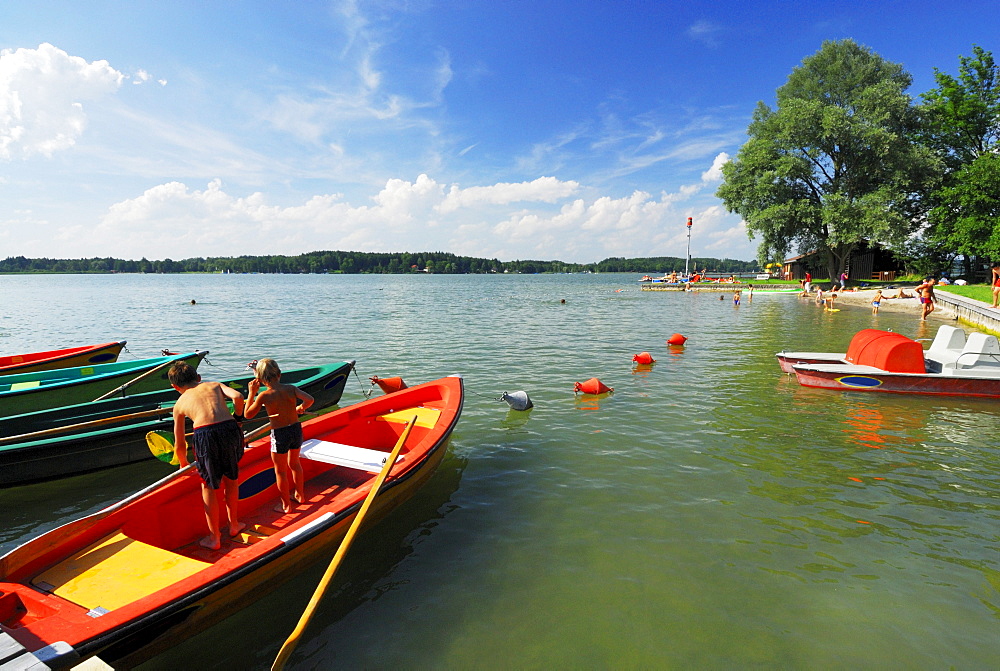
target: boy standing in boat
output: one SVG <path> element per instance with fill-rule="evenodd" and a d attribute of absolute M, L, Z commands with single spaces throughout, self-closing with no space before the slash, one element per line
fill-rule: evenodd
<path fill-rule="evenodd" d="M 262 406 L 266 407 L 271 427 L 271 454 L 275 469 L 276 482 L 280 498 L 280 512 L 291 513 L 294 504 L 304 501 L 304 472 L 299 458 L 303 437 L 299 416 L 315 402 L 312 396 L 292 385 L 280 383 L 281 370 L 273 359 L 265 358 L 259 361 L 255 369 L 255 378 L 248 384 L 248 395 L 245 413 L 247 418 L 253 418 Z M 257 396 L 262 383 L 267 386 L 267 390 Z"/>
<path fill-rule="evenodd" d="M 173 408 L 175 447 L 175 455 L 181 467 L 188 466 L 185 419 L 190 419 L 194 426 L 192 441 L 196 458 L 196 467 L 203 480 L 202 493 L 209 535 L 200 541 L 201 546 L 214 550 L 221 546 L 221 530 L 220 521 L 225 510 L 230 536 L 235 536 L 246 526 L 238 521 L 237 509 L 238 499 L 238 463 L 243 454 L 244 440 L 237 418 L 241 418 L 244 407 L 244 399 L 238 391 L 217 382 L 203 382 L 195 369 L 185 362 L 177 362 L 168 370 L 168 378 L 172 386 L 181 396 Z M 236 418 L 228 410 L 227 399 L 232 400 L 236 413 Z M 223 497 L 219 497 L 220 486 L 223 490 Z"/>

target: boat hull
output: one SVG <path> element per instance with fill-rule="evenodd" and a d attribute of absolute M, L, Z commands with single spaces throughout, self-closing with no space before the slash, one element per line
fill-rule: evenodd
<path fill-rule="evenodd" d="M 817 369 L 816 367 L 796 365 L 793 370 L 800 385 L 810 387 L 846 391 L 901 393 L 946 396 L 965 396 L 991 398 L 1000 398 L 1000 378 L 977 377 L 969 375 L 948 376 L 937 374 L 926 374 L 898 373 L 852 370 L 852 367 L 829 367 L 833 370 Z"/>
<path fill-rule="evenodd" d="M 781 371 L 790 374 L 794 374 L 794 365 L 828 364 L 847 363 L 844 361 L 845 353 L 796 352 L 780 352 L 775 355 L 778 361 Z"/>
<path fill-rule="evenodd" d="M 17 355 L 0 357 L 0 375 L 6 375 L 33 372 L 71 367 L 78 367 L 116 362 L 127 341 L 118 341 L 104 344 Z"/>
<path fill-rule="evenodd" d="M 150 373 L 127 388 L 121 395 L 141 393 L 171 389 L 167 374 L 169 367 L 174 361 L 186 361 L 195 368 L 209 352 L 200 351 L 189 354 L 160 357 L 130 362 L 42 371 L 0 377 L 0 418 L 63 406 L 90 402 L 145 374 Z M 158 366 L 163 366 L 154 372 Z"/>
<path fill-rule="evenodd" d="M 124 419 L 87 430 L 63 433 L 50 437 L 9 443 L 0 438 L 0 486 L 74 475 L 84 472 L 152 458 L 144 436 L 150 431 L 161 430 L 173 432 L 172 407 L 179 396 L 174 390 L 170 390 L 59 408 L 0 419 L 0 437 L 10 437 L 79 423 L 111 421 L 120 416 Z M 339 403 L 354 361 L 339 364 L 285 371 L 282 377 L 288 383 L 298 386 L 314 398 L 313 409 L 319 410 Z M 232 387 L 244 393 L 251 376 L 222 381 Z M 252 430 L 268 422 L 265 414 L 244 423 L 243 430 Z M 130 414 L 154 411 L 158 408 L 163 412 L 150 417 L 128 418 Z"/>
<path fill-rule="evenodd" d="M 44 652 L 46 646 L 60 642 L 60 654 L 46 663 L 52 668 L 65 668 L 95 654 L 116 665 L 134 665 L 235 612 L 335 550 L 371 488 L 380 465 L 349 468 L 336 454 L 302 455 L 306 484 L 306 498 L 289 513 L 275 511 L 276 491 L 268 437 L 251 444 L 240 463 L 240 519 L 250 525 L 257 540 L 224 538 L 218 551 L 202 548 L 197 541 L 205 533 L 201 499 L 201 479 L 194 470 L 184 469 L 120 503 L 35 538 L 0 559 L 0 629 L 25 649 L 21 656 Z M 448 440 L 461 414 L 463 394 L 461 378 L 452 377 L 416 386 L 341 409 L 303 423 L 304 438 L 328 449 L 362 451 L 384 458 L 404 433 L 407 421 L 416 420 L 366 522 L 367 527 L 412 496 L 432 475 L 444 456 Z M 164 576 L 178 567 L 187 572 Z"/>

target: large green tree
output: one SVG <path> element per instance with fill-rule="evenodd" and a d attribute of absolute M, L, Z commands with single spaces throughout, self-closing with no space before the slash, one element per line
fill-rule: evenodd
<path fill-rule="evenodd" d="M 1000 110 L 1000 72 L 991 53 L 975 45 L 971 57 L 959 57 L 958 77 L 934 69 L 937 87 L 922 95 L 921 113 L 923 141 L 937 153 L 946 167 L 943 185 L 928 198 L 934 207 L 930 212 L 928 237 L 973 260 L 983 257 L 1000 261 Z"/>
<path fill-rule="evenodd" d="M 728 209 L 744 217 L 750 236 L 759 239 L 759 260 L 785 256 L 794 246 L 799 252 L 818 251 L 824 255 L 830 278 L 839 275 L 852 252 L 862 240 L 898 245 L 919 226 L 923 215 L 919 196 L 935 178 L 937 161 L 931 151 L 913 139 L 917 119 L 912 101 L 906 92 L 912 79 L 904 69 L 851 40 L 825 41 L 819 51 L 803 60 L 776 93 L 776 109 L 759 102 L 747 132 L 748 139 L 734 159 L 723 165 L 724 180 L 717 193 Z"/>

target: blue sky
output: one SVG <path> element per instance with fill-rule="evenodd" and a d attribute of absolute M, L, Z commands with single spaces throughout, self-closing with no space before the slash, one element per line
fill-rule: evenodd
<path fill-rule="evenodd" d="M 251 254 L 293 254 L 328 249 L 371 251 L 444 251 L 476 257 L 594 262 L 610 256 L 686 255 L 686 217 L 693 217 L 692 255 L 752 259 L 757 251 L 738 215 L 728 214 L 715 195 L 721 163 L 738 152 L 756 102 L 770 102 L 793 68 L 828 39 L 852 38 L 905 67 L 914 78 L 911 96 L 932 88 L 934 67 L 953 73 L 975 43 L 993 51 L 1000 32 L 998 13 L 972 2 L 686 2 L 555 0 L 328 2 L 49 2 L 5 0 L 0 15 L 0 256 L 73 258 L 99 256 L 158 259 Z"/>

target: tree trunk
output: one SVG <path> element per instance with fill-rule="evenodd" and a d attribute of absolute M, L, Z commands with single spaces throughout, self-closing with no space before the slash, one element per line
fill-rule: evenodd
<path fill-rule="evenodd" d="M 839 285 L 840 273 L 847 271 L 847 262 L 856 245 L 852 243 L 827 247 L 827 269 L 830 281 Z"/>

